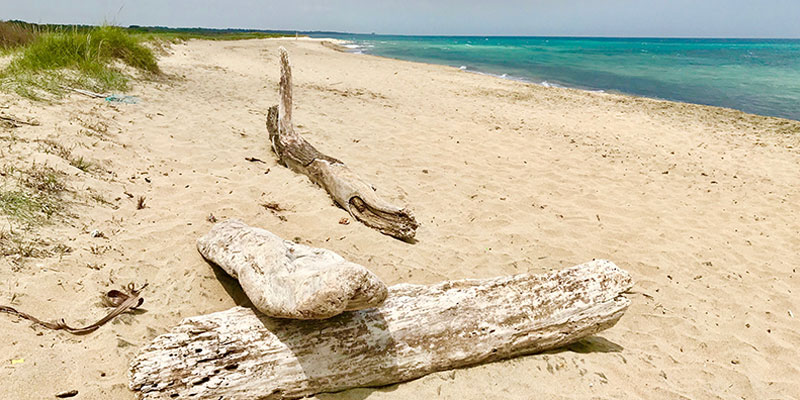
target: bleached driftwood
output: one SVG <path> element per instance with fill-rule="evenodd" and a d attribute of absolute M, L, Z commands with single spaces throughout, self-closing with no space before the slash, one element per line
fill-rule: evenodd
<path fill-rule="evenodd" d="M 339 160 L 321 153 L 294 130 L 292 119 L 292 94 L 291 71 L 287 51 L 281 46 L 280 51 L 281 75 L 279 87 L 280 93 L 280 104 L 269 109 L 266 124 L 273 150 L 278 156 L 280 162 L 295 171 L 306 175 L 315 183 L 327 190 L 336 203 L 346 210 L 356 219 L 368 226 L 388 235 L 405 240 L 413 239 L 418 224 L 410 210 L 392 205 L 376 195 L 373 188 Z"/>
<path fill-rule="evenodd" d="M 83 95 L 94 98 L 105 98 L 109 96 L 108 94 L 104 94 L 91 91 L 83 89 L 75 88 L 62 85 L 60 86 L 64 89 L 70 90 Z"/>
<path fill-rule="evenodd" d="M 400 284 L 390 288 L 387 300 L 379 308 L 346 313 L 327 320 L 301 321 L 271 319 L 257 314 L 252 309 L 236 307 L 226 311 L 185 319 L 169 333 L 157 337 L 131 362 L 130 388 L 139 392 L 142 399 L 288 399 L 358 387 L 380 386 L 410 380 L 433 372 L 518 356 L 563 346 L 613 326 L 631 303 L 623 295 L 633 284 L 629 274 L 607 261 L 598 260 L 564 270 L 540 275 L 527 274 L 493 279 L 452 281 L 431 286 Z"/>
<path fill-rule="evenodd" d="M 346 260 L 330 250 L 315 248 L 287 241 L 263 229 L 251 227 L 238 220 L 228 220 L 214 225 L 210 232 L 199 239 L 197 245 L 199 252 L 209 261 L 219 266 L 238 281 L 249 298 L 257 309 L 270 317 L 304 319 L 320 319 L 332 317 L 346 311 L 358 310 L 378 306 L 387 297 L 387 288 L 380 279 L 364 267 Z"/>
<path fill-rule="evenodd" d="M 337 43 L 335 43 L 331 41 L 324 40 L 319 43 L 323 46 L 339 52 L 345 52 L 353 51 L 343 46 Z"/>

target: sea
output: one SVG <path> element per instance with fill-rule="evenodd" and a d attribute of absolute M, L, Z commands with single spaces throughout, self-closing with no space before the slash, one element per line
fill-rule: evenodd
<path fill-rule="evenodd" d="M 800 40 L 788 39 L 702 39 L 539 37 L 459 36 L 405 36 L 365 34 L 317 33 L 310 36 L 338 38 L 347 41 L 352 52 L 406 60 L 447 65 L 475 72 L 542 85 L 621 93 L 675 101 L 732 108 L 751 113 L 800 120 Z"/>

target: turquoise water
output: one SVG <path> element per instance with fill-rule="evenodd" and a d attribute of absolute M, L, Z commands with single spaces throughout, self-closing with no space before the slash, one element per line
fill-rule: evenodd
<path fill-rule="evenodd" d="M 577 38 L 535 37 L 450 37 L 325 34 L 321 36 L 350 40 L 354 51 L 399 59 L 449 65 L 475 71 L 542 84 L 594 90 L 612 91 L 656 98 L 732 108 L 752 113 L 800 120 L 800 40 Z"/>

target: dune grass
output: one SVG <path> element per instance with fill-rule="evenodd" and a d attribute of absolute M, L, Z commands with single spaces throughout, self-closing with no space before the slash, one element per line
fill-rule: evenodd
<path fill-rule="evenodd" d="M 30 224 L 46 220 L 63 210 L 64 204 L 61 195 L 68 190 L 63 180 L 64 174 L 44 165 L 34 164 L 29 167 L 21 169 L 6 165 L 0 168 L 0 196 L 0 215 L 5 215 L 13 218 L 20 222 Z"/>
<path fill-rule="evenodd" d="M 15 48 L 26 45 L 34 41 L 38 33 L 38 31 L 29 25 L 15 22 L 0 21 L 0 54 Z"/>
<path fill-rule="evenodd" d="M 0 88 L 17 93 L 28 98 L 41 99 L 45 93 L 58 94 L 63 93 L 63 86 L 77 87 L 102 92 L 117 90 L 122 91 L 127 89 L 131 76 L 124 71 L 124 65 L 149 75 L 160 73 L 156 58 L 152 51 L 141 43 L 143 39 L 136 35 L 132 35 L 120 27 L 103 26 L 88 29 L 84 28 L 61 29 L 37 34 L 33 40 L 21 47 L 13 54 L 14 58 L 0 73 Z"/>
<path fill-rule="evenodd" d="M 152 75 L 160 73 L 152 48 L 158 49 L 166 44 L 175 43 L 191 39 L 214 40 L 235 40 L 295 36 L 287 32 L 270 32 L 234 29 L 178 28 L 133 26 L 126 28 L 111 26 L 59 25 L 41 25 L 18 21 L 0 21 L 0 55 L 13 54 L 13 61 L 0 71 L 0 90 L 17 93 L 27 98 L 40 99 L 64 93 L 64 86 L 86 89 L 98 92 L 126 91 L 133 71 Z"/>
<path fill-rule="evenodd" d="M 36 193 L 31 193 L 21 190 L 4 190 L 0 189 L 0 212 L 5 215 L 21 220 L 28 223 L 39 220 L 43 217 L 48 218 L 55 214 L 59 210 L 58 204 L 51 202 L 49 198 L 40 195 Z"/>

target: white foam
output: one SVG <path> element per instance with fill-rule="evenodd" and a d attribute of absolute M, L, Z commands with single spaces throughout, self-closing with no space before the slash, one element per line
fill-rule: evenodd
<path fill-rule="evenodd" d="M 490 73 L 478 71 L 470 70 L 468 72 L 480 75 L 491 76 L 499 78 L 504 79 L 521 82 L 530 83 L 534 83 L 524 78 L 514 76 L 510 76 L 507 74 L 500 74 Z M 463 68 L 462 70 L 466 70 L 466 67 Z"/>
<path fill-rule="evenodd" d="M 550 88 L 551 87 L 560 88 L 564 88 L 564 86 L 546 81 L 541 81 L 543 82 L 538 83 L 542 86 Z"/>

